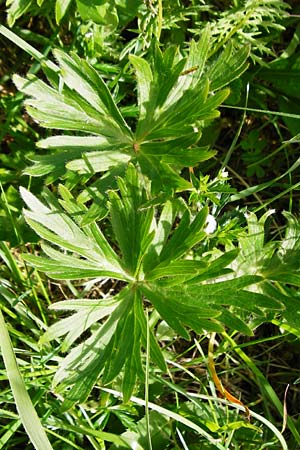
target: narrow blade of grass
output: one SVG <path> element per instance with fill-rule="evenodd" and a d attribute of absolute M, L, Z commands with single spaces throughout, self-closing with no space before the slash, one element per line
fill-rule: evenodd
<path fill-rule="evenodd" d="M 34 446 L 36 450 L 53 450 L 53 449 L 48 439 L 45 431 L 41 424 L 40 420 L 32 403 L 19 370 L 8 331 L 1 310 L 0 311 L 0 347 L 5 366 L 12 391 L 20 418 L 29 438 Z"/>
<path fill-rule="evenodd" d="M 59 68 L 52 62 L 47 59 L 44 54 L 40 52 L 29 44 L 15 33 L 4 26 L 0 24 L 0 35 L 2 34 L 4 36 L 8 39 L 14 44 L 15 44 L 30 55 L 35 59 L 41 63 L 44 62 L 49 68 L 55 72 L 59 72 Z"/>

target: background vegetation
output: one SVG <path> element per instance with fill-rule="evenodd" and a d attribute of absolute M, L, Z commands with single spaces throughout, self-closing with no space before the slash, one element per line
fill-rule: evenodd
<path fill-rule="evenodd" d="M 0 448 L 5 449 L 154 449 L 300 449 L 299 381 L 300 317 L 299 135 L 299 22 L 300 6 L 293 0 L 163 1 L 8 0 L 0 2 L 0 118 L 1 122 L 0 185 L 0 387 Z"/>

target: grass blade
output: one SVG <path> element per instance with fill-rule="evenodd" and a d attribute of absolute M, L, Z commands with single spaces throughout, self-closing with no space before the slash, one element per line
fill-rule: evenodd
<path fill-rule="evenodd" d="M 56 65 L 51 61 L 46 58 L 45 55 L 37 50 L 16 34 L 12 31 L 4 26 L 0 24 L 0 35 L 2 35 L 8 39 L 14 44 L 15 44 L 20 48 L 26 52 L 35 59 L 41 63 L 43 62 L 50 69 L 55 72 L 58 72 L 59 70 L 58 66 Z"/>
<path fill-rule="evenodd" d="M 34 446 L 36 450 L 53 450 L 38 416 L 27 391 L 23 379 L 19 370 L 9 335 L 1 310 L 0 311 L 0 346 L 7 374 L 12 391 L 20 418 L 29 438 Z"/>

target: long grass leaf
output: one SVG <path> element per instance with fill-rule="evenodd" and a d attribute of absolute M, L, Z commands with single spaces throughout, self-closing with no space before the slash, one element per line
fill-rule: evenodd
<path fill-rule="evenodd" d="M 20 418 L 29 438 L 34 446 L 36 450 L 53 450 L 38 416 L 27 391 L 17 363 L 7 328 L 1 310 L 0 312 L 0 346 L 2 355 L 6 369 L 7 374 L 12 391 Z"/>
<path fill-rule="evenodd" d="M 1 34 L 8 39 L 14 44 L 19 45 L 17 46 L 26 52 L 35 59 L 41 63 L 42 61 L 48 67 L 55 72 L 59 72 L 59 67 L 45 57 L 45 55 L 41 53 L 12 31 L 0 24 L 0 34 Z"/>

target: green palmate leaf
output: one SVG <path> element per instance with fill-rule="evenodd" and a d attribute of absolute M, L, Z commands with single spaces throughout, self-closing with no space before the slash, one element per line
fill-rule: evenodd
<path fill-rule="evenodd" d="M 247 67 L 245 61 L 249 52 L 247 47 L 235 52 L 230 44 L 217 61 L 205 69 L 209 46 L 210 33 L 207 27 L 198 43 L 192 42 L 187 59 L 182 59 L 174 47 L 168 48 L 164 54 L 156 47 L 152 66 L 144 60 L 136 56 L 129 56 L 135 70 L 138 84 L 139 104 L 140 115 L 136 135 L 137 141 L 141 142 L 147 139 L 155 139 L 161 137 L 160 133 L 167 132 L 175 138 L 179 136 L 178 129 L 179 123 L 181 127 L 181 136 L 185 134 L 185 126 L 195 126 L 199 120 L 212 118 L 218 116 L 216 109 L 227 96 L 229 92 L 225 90 L 211 97 L 209 93 L 221 88 L 239 76 Z"/>
<path fill-rule="evenodd" d="M 164 53 L 157 47 L 150 56 L 149 61 L 134 55 L 130 56 L 130 60 L 135 70 L 137 80 L 139 116 L 135 134 L 128 126 L 107 87 L 95 69 L 75 54 L 70 55 L 55 49 L 54 54 L 59 66 L 59 72 L 50 72 L 46 66 L 45 71 L 50 85 L 31 75 L 26 79 L 16 76 L 14 80 L 18 88 L 29 97 L 26 101 L 28 112 L 44 127 L 68 131 L 68 135 L 54 136 L 38 142 L 39 146 L 50 150 L 52 154 L 34 157 L 34 165 L 25 172 L 31 175 L 38 176 L 49 174 L 48 182 L 62 176 L 66 169 L 89 175 L 99 172 L 110 171 L 131 160 L 139 163 L 143 173 L 158 183 L 152 185 L 153 192 L 157 192 L 159 184 L 167 189 L 179 191 L 188 188 L 188 183 L 180 177 L 180 170 L 184 167 L 193 166 L 212 157 L 214 152 L 196 146 L 201 134 L 201 128 L 206 121 L 219 115 L 217 109 L 229 94 L 229 89 L 219 90 L 246 70 L 247 48 L 236 51 L 229 45 L 221 55 L 212 63 L 207 60 L 210 35 L 208 27 L 203 32 L 199 42 L 192 42 L 188 55 L 184 59 L 175 47 L 169 47 Z M 61 10 L 59 16 L 63 14 L 66 3 L 59 3 Z M 96 10 L 104 5 L 95 5 Z M 81 135 L 69 135 L 73 132 Z"/>
<path fill-rule="evenodd" d="M 128 283 L 115 297 L 99 300 L 77 300 L 61 302 L 53 306 L 56 310 L 67 310 L 74 311 L 73 315 L 65 318 L 50 327 L 40 342 L 63 338 L 62 349 L 67 350 L 72 346 L 70 353 L 62 360 L 54 380 L 55 389 L 62 394 L 68 388 L 67 400 L 63 403 L 66 410 L 75 403 L 84 400 L 101 376 L 101 383 L 111 383 L 121 372 L 123 377 L 123 393 L 125 400 L 130 398 L 137 380 L 144 377 L 141 359 L 141 349 L 150 344 L 150 357 L 162 371 L 166 369 L 163 355 L 152 331 L 147 332 L 148 326 L 143 307 L 143 298 L 148 299 L 161 317 L 178 333 L 188 340 L 190 328 L 198 332 L 223 330 L 224 325 L 250 335 L 252 331 L 247 319 L 243 321 L 241 312 L 245 311 L 247 315 L 263 317 L 266 310 L 281 308 L 284 301 L 268 292 L 258 293 L 259 285 L 265 281 L 262 277 L 252 275 L 234 278 L 228 267 L 238 255 L 238 251 L 234 250 L 213 259 L 208 256 L 200 260 L 186 259 L 187 254 L 208 235 L 204 232 L 208 211 L 205 207 L 193 216 L 184 203 L 167 201 L 160 212 L 149 201 L 150 186 L 133 165 L 129 165 L 124 178 L 118 177 L 118 191 L 109 192 L 109 218 L 114 235 L 114 251 L 95 222 L 82 227 L 84 207 L 75 200 L 66 188 L 59 187 L 63 199 L 60 203 L 50 194 L 46 193 L 47 206 L 23 189 L 22 194 L 30 210 L 25 212 L 26 219 L 39 235 L 59 249 L 46 245 L 42 246 L 47 258 L 28 254 L 26 259 L 41 270 L 48 272 L 52 277 L 69 279 L 87 277 L 112 277 L 123 280 Z M 92 328 L 93 332 L 87 339 L 83 339 L 83 333 Z M 231 275 L 231 279 L 217 282 L 218 278 Z M 252 218 L 251 227 L 258 227 Z"/>
<path fill-rule="evenodd" d="M 166 370 L 165 362 L 158 342 L 146 319 L 143 304 L 145 298 L 161 317 L 176 332 L 188 340 L 190 328 L 197 332 L 210 331 L 221 332 L 225 326 L 234 328 L 243 333 L 252 335 L 251 317 L 263 319 L 266 311 L 281 309 L 286 303 L 286 296 L 267 291 L 265 277 L 256 275 L 237 276 L 230 266 L 236 264 L 240 254 L 237 249 L 225 253 L 209 254 L 202 258 L 192 259 L 194 245 L 200 247 L 207 237 L 205 230 L 208 208 L 204 207 L 194 215 L 183 201 L 167 201 L 162 208 L 150 197 L 151 185 L 133 165 L 129 164 L 124 177 L 119 177 L 117 181 L 118 190 L 110 191 L 108 211 L 105 228 L 110 230 L 111 245 L 96 223 L 84 224 L 86 207 L 74 198 L 68 189 L 60 185 L 61 201 L 57 201 L 48 190 L 44 195 L 47 206 L 23 188 L 21 193 L 29 209 L 25 211 L 26 220 L 41 237 L 49 242 L 41 246 L 46 256 L 26 255 L 25 259 L 54 278 L 71 279 L 111 277 L 125 282 L 115 296 L 97 300 L 84 299 L 60 302 L 51 307 L 57 310 L 71 311 L 72 315 L 52 325 L 41 340 L 41 344 L 56 339 L 62 339 L 62 351 L 70 350 L 69 354 L 61 361 L 54 380 L 55 389 L 62 394 L 67 390 L 64 408 L 68 408 L 77 402 L 84 401 L 95 383 L 111 383 L 121 373 L 124 399 L 129 400 L 138 379 L 143 379 L 142 350 L 149 346 L 151 360 L 162 370 Z M 252 215 L 248 227 L 256 232 L 257 250 L 262 244 L 260 233 L 265 217 L 256 222 Z M 297 235 L 296 230 L 288 232 L 288 240 Z M 83 337 L 88 330 L 90 337 Z"/>
<path fill-rule="evenodd" d="M 127 273 L 134 272 L 138 278 L 137 269 L 152 240 L 150 229 L 153 219 L 153 209 L 149 209 L 146 213 L 140 214 L 138 207 L 147 200 L 146 190 L 142 187 L 137 173 L 133 166 L 129 166 L 125 180 L 119 179 L 120 198 L 116 192 L 112 193 L 110 210 L 113 227 L 123 255 L 122 263 L 110 246 L 95 223 L 82 227 L 82 206 L 75 202 L 69 191 L 63 187 L 59 187 L 63 198 L 61 203 L 68 212 L 76 217 L 76 222 L 65 213 L 52 195 L 46 192 L 47 206 L 23 188 L 22 195 L 30 210 L 25 212 L 26 218 L 31 225 L 43 238 L 56 245 L 60 251 L 48 245 L 41 246 L 48 258 L 32 255 L 25 255 L 27 261 L 56 278 L 72 279 L 86 277 L 102 277 L 107 276 L 129 281 L 133 278 Z M 75 402 L 84 400 L 101 374 L 103 382 L 109 383 L 123 370 L 123 386 L 124 398 L 129 399 L 138 377 L 144 377 L 140 357 L 141 345 L 146 346 L 147 325 L 142 306 L 141 294 L 132 283 L 113 298 L 98 301 L 84 300 L 66 301 L 53 305 L 53 309 L 76 311 L 73 315 L 64 319 L 50 327 L 42 339 L 40 343 L 66 336 L 62 344 L 62 350 L 67 350 L 71 345 L 75 345 L 67 357 L 63 360 L 55 377 L 54 384 L 59 384 L 58 390 L 69 387 L 70 391 L 63 408 L 68 408 Z M 165 363 L 154 337 L 150 331 L 150 347 L 151 357 L 161 368 L 165 369 Z M 76 346 L 76 342 L 92 325 L 94 330 L 91 336 Z"/>

